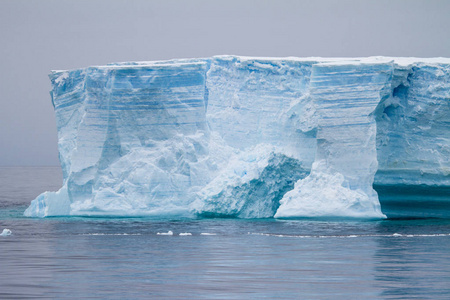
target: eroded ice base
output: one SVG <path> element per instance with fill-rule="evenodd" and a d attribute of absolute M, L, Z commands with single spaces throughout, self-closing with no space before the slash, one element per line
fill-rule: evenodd
<path fill-rule="evenodd" d="M 302 217 L 306 218 L 327 217 L 377 219 L 387 217 L 382 213 L 376 192 L 372 189 L 369 193 L 361 189 L 352 188 L 345 176 L 326 167 L 326 161 L 323 160 L 315 162 L 310 175 L 304 179 L 297 182 L 293 190 L 287 192 L 283 197 L 281 201 L 281 205 L 274 216 L 276 218 L 297 218 Z"/>

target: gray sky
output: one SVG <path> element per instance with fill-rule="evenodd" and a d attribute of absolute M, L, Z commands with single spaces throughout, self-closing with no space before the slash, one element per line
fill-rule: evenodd
<path fill-rule="evenodd" d="M 66 1 L 62 0 L 0 0 L 0 165 L 58 165 L 57 140 L 55 120 L 49 94 L 50 84 L 47 75 L 51 69 L 69 69 L 123 61 L 153 60 L 190 57 L 204 57 L 221 54 L 230 54 L 256 56 L 304 56 L 343 57 L 382 55 L 389 56 L 450 57 L 450 0 L 384 0 L 368 1 L 358 0 L 264 1 L 230 0 L 226 1 L 200 0 L 123 1 L 111 0 Z"/>

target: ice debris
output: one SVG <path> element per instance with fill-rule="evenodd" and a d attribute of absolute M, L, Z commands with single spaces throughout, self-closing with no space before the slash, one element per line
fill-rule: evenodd
<path fill-rule="evenodd" d="M 2 233 L 0 233 L 0 236 L 8 236 L 12 234 L 12 231 L 9 229 L 3 229 Z"/>
<path fill-rule="evenodd" d="M 173 234 L 173 232 L 171 231 L 167 231 L 169 232 L 158 232 L 157 235 L 159 235 L 172 236 Z"/>

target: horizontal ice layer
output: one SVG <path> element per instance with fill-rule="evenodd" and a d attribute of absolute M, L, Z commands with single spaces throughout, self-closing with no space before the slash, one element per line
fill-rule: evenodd
<path fill-rule="evenodd" d="M 50 76 L 53 84 L 52 96 L 58 128 L 58 143 L 65 184 L 60 191 L 42 194 L 34 200 L 25 214 L 29 216 L 74 215 L 190 215 L 195 212 L 203 215 L 241 217 L 272 217 L 278 209 L 280 199 L 295 194 L 294 182 L 301 178 L 297 185 L 319 191 L 307 197 L 300 192 L 291 203 L 304 203 L 300 209 L 311 208 L 311 216 L 341 216 L 346 203 L 357 208 L 359 217 L 380 216 L 378 200 L 372 188 L 373 175 L 375 188 L 383 191 L 382 208 L 384 199 L 390 199 L 389 203 L 402 203 L 401 196 L 383 195 L 400 184 L 404 189 L 410 187 L 435 187 L 444 192 L 450 186 L 449 139 L 449 105 L 450 59 L 382 58 L 260 58 L 229 56 L 220 56 L 206 59 L 187 59 L 152 62 L 129 62 L 69 71 L 56 71 Z M 442 204 L 450 198 L 436 191 Z M 291 208 L 290 216 L 305 216 Z"/>

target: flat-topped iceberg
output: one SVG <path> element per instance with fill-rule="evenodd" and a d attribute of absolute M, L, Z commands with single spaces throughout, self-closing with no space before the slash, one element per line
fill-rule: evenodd
<path fill-rule="evenodd" d="M 386 206 L 381 205 L 376 190 L 385 191 L 397 187 L 426 187 L 445 192 L 450 186 L 450 59 L 439 58 L 429 59 L 375 57 L 367 58 L 260 58 L 229 56 L 218 56 L 204 59 L 185 59 L 166 61 L 120 63 L 67 71 L 54 71 L 50 76 L 53 87 L 51 93 L 57 121 L 59 154 L 63 172 L 63 187 L 57 192 L 46 192 L 34 199 L 24 215 L 36 217 L 77 215 L 88 216 L 211 216 L 250 218 L 335 217 L 384 218 L 390 203 L 401 201 L 399 197 L 392 197 Z"/>

